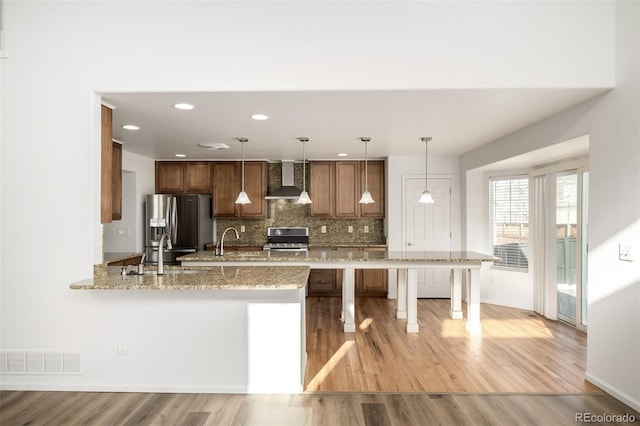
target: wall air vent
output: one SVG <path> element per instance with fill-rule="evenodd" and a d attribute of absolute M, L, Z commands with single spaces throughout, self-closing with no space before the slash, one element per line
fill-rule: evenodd
<path fill-rule="evenodd" d="M 43 375 L 49 375 L 82 374 L 82 359 L 81 352 L 72 352 L 68 351 L 64 352 L 46 351 L 41 352 L 33 351 L 16 351 L 12 352 L 0 352 L 0 374 Z"/>

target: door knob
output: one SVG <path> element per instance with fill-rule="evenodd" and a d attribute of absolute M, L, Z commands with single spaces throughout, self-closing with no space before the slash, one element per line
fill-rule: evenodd
<path fill-rule="evenodd" d="M 413 242 L 409 242 L 408 241 L 407 246 L 413 246 L 416 244 Z"/>

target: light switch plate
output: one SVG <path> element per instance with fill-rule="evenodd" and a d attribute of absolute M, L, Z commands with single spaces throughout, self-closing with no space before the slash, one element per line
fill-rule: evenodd
<path fill-rule="evenodd" d="M 350 225 L 348 227 L 348 233 L 353 233 L 353 227 L 354 226 Z"/>
<path fill-rule="evenodd" d="M 242 225 L 240 227 L 240 232 L 243 233 L 245 232 L 245 227 L 246 226 Z"/>
<path fill-rule="evenodd" d="M 118 343 L 118 355 L 127 355 L 128 353 L 128 348 L 127 341 L 125 340 L 119 340 Z"/>
<path fill-rule="evenodd" d="M 321 228 L 321 233 L 326 233 L 327 231 L 327 229 L 325 225 L 322 225 Z"/>

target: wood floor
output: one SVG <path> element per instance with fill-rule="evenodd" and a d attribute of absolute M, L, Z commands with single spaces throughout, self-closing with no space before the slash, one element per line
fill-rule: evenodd
<path fill-rule="evenodd" d="M 0 425 L 5 426 L 30 425 L 63 426 L 82 425 L 97 426 L 192 425 L 269 425 L 377 426 L 471 425 L 576 425 L 576 414 L 635 416 L 635 422 L 623 424 L 639 424 L 640 414 L 605 394 L 593 395 L 450 394 L 376 393 L 313 393 L 294 395 L 158 394 L 132 393 L 26 392 L 2 391 L 0 395 Z M 605 421 L 597 424 L 617 424 Z"/>
<path fill-rule="evenodd" d="M 586 360 L 586 335 L 566 325 L 546 320 L 530 312 L 482 304 L 482 335 L 467 335 L 463 321 L 448 319 L 448 300 L 419 300 L 419 334 L 408 334 L 404 331 L 405 321 L 395 320 L 395 302 L 384 299 L 357 299 L 357 333 L 341 332 L 340 298 L 308 298 L 307 322 L 308 359 L 306 392 L 298 395 L 155 394 L 141 393 L 41 392 L 0 391 L 0 425 L 92 425 L 104 426 L 131 425 L 316 425 L 339 426 L 418 425 L 575 425 L 581 416 L 611 416 L 596 424 L 640 424 L 640 414 L 583 380 Z"/>
<path fill-rule="evenodd" d="M 340 298 L 316 298 L 307 298 L 307 348 L 308 356 L 305 391 L 463 392 L 580 393 L 599 393 L 599 389 L 583 379 L 586 368 L 586 334 L 560 322 L 549 321 L 532 312 L 486 304 L 481 305 L 482 334 L 476 335 L 467 334 L 464 321 L 449 319 L 449 299 L 419 299 L 418 304 L 418 321 L 421 331 L 416 334 L 406 334 L 406 321 L 395 319 L 395 301 L 381 298 L 361 298 L 356 301 L 356 333 L 343 333 L 340 319 Z"/>

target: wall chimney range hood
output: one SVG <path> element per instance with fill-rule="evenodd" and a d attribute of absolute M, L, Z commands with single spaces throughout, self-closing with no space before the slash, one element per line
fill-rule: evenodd
<path fill-rule="evenodd" d="M 294 186 L 294 161 L 290 160 L 284 160 L 281 162 L 282 170 L 282 184 L 281 186 L 270 191 L 269 192 L 265 199 L 269 200 L 288 199 L 298 199 L 302 190 Z"/>

